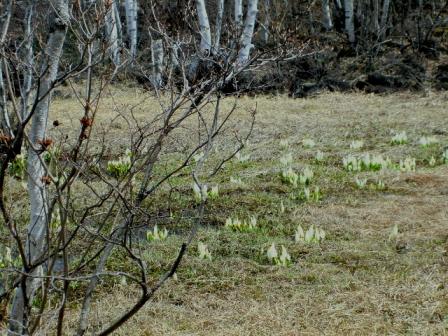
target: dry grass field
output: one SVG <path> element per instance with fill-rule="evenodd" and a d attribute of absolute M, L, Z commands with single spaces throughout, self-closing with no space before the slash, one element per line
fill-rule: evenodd
<path fill-rule="evenodd" d="M 400 335 L 448 335 L 448 166 L 442 159 L 444 146 L 448 145 L 448 93 L 429 93 L 423 94 L 408 93 L 379 96 L 360 94 L 326 93 L 314 98 L 293 100 L 284 96 L 242 97 L 239 101 L 239 111 L 226 131 L 230 135 L 234 131 L 244 132 L 249 123 L 247 111 L 257 105 L 256 125 L 250 142 L 242 153 L 251 157 L 246 161 L 233 160 L 208 183 L 219 185 L 219 197 L 208 204 L 205 222 L 178 271 L 176 280 L 170 280 L 158 293 L 117 335 Z M 141 92 L 115 88 L 113 93 L 105 97 L 97 121 L 98 129 L 108 129 L 108 145 L 112 151 L 125 149 L 128 129 L 120 114 L 131 109 L 139 121 L 153 113 L 154 100 L 141 98 Z M 92 319 L 92 332 L 101 328 L 103 322 L 115 318 L 138 297 L 137 289 L 122 283 L 114 283 L 98 291 Z M 280 159 L 290 153 L 292 160 L 286 165 L 299 174 L 306 166 L 314 172 L 309 189 L 320 188 L 321 199 L 317 201 L 298 199 L 296 188 L 281 181 L 280 174 L 285 168 Z M 158 275 L 174 257 L 182 238 L 173 227 L 167 226 L 170 234 L 166 241 L 147 243 L 148 263 Z M 365 153 L 378 154 L 391 159 L 390 167 L 377 171 L 353 172 L 343 168 L 342 160 L 349 154 L 360 156 Z M 52 114 L 63 123 L 57 132 L 68 133 L 78 124 L 82 111 L 73 98 L 56 98 Z M 294 233 L 300 224 L 305 230 L 313 224 L 326 232 L 326 238 L 319 243 L 295 242 Z M 257 229 L 246 232 L 235 232 L 224 226 L 226 218 L 236 216 L 240 218 L 257 217 Z M 287 248 L 292 261 L 288 267 L 275 265 L 267 259 L 266 252 L 272 243 Z M 191 181 L 184 177 L 176 177 L 173 183 L 184 184 L 185 195 L 173 209 L 181 210 L 192 206 Z M 416 171 L 399 171 L 398 163 L 408 157 L 416 159 Z M 213 260 L 198 259 L 197 240 L 207 244 Z M 407 144 L 391 145 L 392 135 L 406 131 Z M 435 137 L 436 143 L 426 146 L 419 144 L 421 137 Z M 349 148 L 353 140 L 363 140 L 363 148 Z M 223 142 L 218 147 L 217 155 L 233 145 Z M 357 187 L 355 178 L 368 180 L 364 188 Z M 164 206 L 162 194 L 150 206 Z M 321 163 L 314 159 L 318 150 L 325 154 Z M 76 322 L 75 301 L 69 321 Z M 230 183 L 230 177 L 240 178 L 242 183 Z M 178 133 L 177 137 L 188 136 L 186 129 Z M 390 236 L 395 226 L 399 234 Z M 312 139 L 315 145 L 309 144 L 303 139 Z M 234 102 L 230 100 L 223 105 L 229 106 Z"/>

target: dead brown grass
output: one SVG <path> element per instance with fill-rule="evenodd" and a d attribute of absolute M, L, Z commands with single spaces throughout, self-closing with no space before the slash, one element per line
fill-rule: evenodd
<path fill-rule="evenodd" d="M 365 151 L 382 153 L 395 158 L 421 154 L 415 143 L 419 136 L 436 134 L 442 144 L 448 144 L 448 95 L 444 93 L 428 93 L 424 95 L 409 93 L 386 96 L 332 93 L 310 99 L 292 100 L 283 96 L 273 97 L 241 98 L 240 105 L 248 110 L 258 101 L 257 123 L 249 150 L 256 165 L 240 173 L 246 180 L 267 174 L 267 180 L 276 178 L 280 139 L 289 139 L 297 167 L 308 162 L 317 148 L 324 151 L 331 162 L 320 171 L 319 182 L 326 193 L 324 200 L 317 204 L 292 204 L 284 215 L 278 215 L 273 207 L 277 198 L 257 210 L 267 217 L 266 223 L 281 224 L 288 233 L 299 223 L 305 226 L 315 224 L 327 230 L 328 239 L 319 246 L 305 246 L 293 243 L 290 236 L 277 238 L 288 246 L 295 263 L 289 268 L 274 267 L 238 254 L 239 247 L 222 257 L 217 253 L 228 238 L 222 229 L 206 229 L 200 232 L 200 239 L 208 242 L 215 258 L 213 262 L 198 262 L 193 252 L 188 255 L 179 272 L 179 280 L 168 283 L 148 305 L 128 324 L 118 331 L 117 335 L 390 335 L 444 335 L 448 333 L 448 165 L 442 165 L 435 168 L 420 166 L 416 173 L 385 172 L 381 175 L 389 188 L 383 192 L 360 192 L 354 189 L 351 176 L 340 171 L 340 157 L 348 152 L 351 139 L 365 140 Z M 118 316 L 139 295 L 131 288 L 117 286 L 114 290 L 98 293 L 91 332 L 104 322 Z M 140 95 L 124 91 L 114 93 L 114 103 L 106 99 L 107 104 L 130 104 L 143 101 Z M 391 130 L 406 130 L 412 142 L 406 146 L 389 146 Z M 76 124 L 77 114 L 66 116 L 67 102 L 60 100 L 54 111 L 59 118 L 68 118 L 67 125 Z M 304 149 L 300 144 L 305 137 L 313 138 L 318 145 L 312 150 Z M 397 240 L 387 241 L 390 230 L 397 223 L 401 232 Z M 144 104 L 155 104 L 152 100 L 145 101 L 138 109 L 141 115 L 148 112 Z M 276 188 L 264 190 L 258 186 L 259 194 L 269 194 Z M 247 121 L 237 127 L 248 125 L 246 115 L 242 113 L 237 118 Z M 251 245 L 250 239 L 265 239 L 249 236 L 243 244 Z M 251 205 L 239 205 L 237 199 L 232 207 L 243 207 Z M 107 112 L 99 122 L 108 122 Z M 254 256 L 260 246 L 255 241 Z M 73 315 L 69 317 L 73 322 L 77 316 Z"/>

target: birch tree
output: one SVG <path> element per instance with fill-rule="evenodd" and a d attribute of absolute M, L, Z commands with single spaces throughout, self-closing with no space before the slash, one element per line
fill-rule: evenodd
<path fill-rule="evenodd" d="M 252 40 L 254 32 L 255 23 L 258 11 L 258 0 L 249 0 L 247 13 L 241 38 L 241 49 L 239 50 L 238 61 L 239 64 L 245 64 L 249 60 L 250 52 L 253 47 Z"/>
<path fill-rule="evenodd" d="M 129 41 L 130 53 L 132 59 L 135 59 L 137 52 L 137 0 L 125 0 L 125 8 L 127 28 L 127 33 Z"/>
<path fill-rule="evenodd" d="M 28 107 L 32 84 L 34 60 L 33 49 L 34 34 L 33 33 L 32 23 L 34 14 L 34 10 L 35 6 L 34 1 L 27 1 L 26 5 L 24 21 L 24 56 L 23 58 L 24 62 L 24 70 L 22 86 L 20 94 L 21 94 L 21 119 L 25 118 Z"/>
<path fill-rule="evenodd" d="M 224 11 L 224 0 L 217 0 L 217 11 L 215 27 L 215 34 L 214 38 L 213 49 L 215 53 L 219 52 L 221 35 L 223 19 Z"/>
<path fill-rule="evenodd" d="M 119 40 L 121 44 L 123 40 L 122 24 L 120 15 L 117 3 L 117 0 L 111 0 L 115 3 L 114 4 L 112 7 L 114 10 L 114 18 L 117 30 L 118 40 Z"/>
<path fill-rule="evenodd" d="M 373 32 L 379 36 L 380 34 L 379 15 L 379 0 L 372 0 L 373 4 L 373 9 L 371 17 L 372 23 L 371 27 Z"/>
<path fill-rule="evenodd" d="M 108 45 L 111 58 L 115 65 L 118 65 L 120 62 L 119 45 L 118 24 L 116 18 L 116 14 L 117 10 L 115 1 L 106 2 L 105 8 L 106 12 L 105 22 L 106 36 L 108 41 Z"/>
<path fill-rule="evenodd" d="M 163 85 L 162 77 L 164 56 L 163 41 L 162 39 L 153 39 L 151 43 L 152 59 L 153 76 L 152 78 L 153 86 L 158 89 Z"/>
<path fill-rule="evenodd" d="M 234 20 L 237 27 L 239 27 L 242 25 L 243 17 L 243 11 L 242 0 L 234 0 Z"/>
<path fill-rule="evenodd" d="M 384 0 L 382 9 L 381 18 L 380 28 L 381 30 L 381 38 L 384 38 L 387 28 L 388 16 L 389 14 L 390 0 Z"/>
<path fill-rule="evenodd" d="M 203 55 L 208 55 L 212 46 L 211 35 L 209 20 L 204 0 L 196 0 L 196 8 L 198 17 L 199 25 L 199 31 L 201 39 L 200 40 L 200 53 Z"/>
<path fill-rule="evenodd" d="M 271 0 L 264 0 L 264 21 L 262 27 L 261 33 L 261 37 L 262 41 L 266 44 L 268 42 L 269 38 L 269 29 L 271 17 L 270 13 L 271 9 Z"/>
<path fill-rule="evenodd" d="M 333 26 L 331 15 L 330 6 L 329 0 L 322 0 L 322 8 L 323 18 L 323 22 L 325 29 L 329 31 L 330 30 L 334 27 Z"/>
<path fill-rule="evenodd" d="M 354 21 L 353 0 L 344 0 L 345 23 L 345 29 L 348 36 L 348 39 L 350 43 L 354 43 L 355 41 Z"/>
<path fill-rule="evenodd" d="M 0 61 L 0 102 L 1 122 L 2 129 L 7 132 L 11 132 L 10 122 L 9 117 L 7 99 L 7 93 L 6 84 L 2 73 L 8 69 L 5 69 L 6 65 L 6 61 L 2 58 Z M 0 35 L 0 50 L 3 55 L 4 49 L 4 45 L 9 28 L 11 20 L 12 12 L 12 5 L 14 1 L 10 0 L 4 3 L 4 11 L 0 19 L 1 28 Z M 8 134 L 12 136 L 12 133 Z"/>
<path fill-rule="evenodd" d="M 58 0 L 50 3 L 55 12 L 49 31 L 50 31 L 45 50 L 45 59 L 42 65 L 42 70 L 38 95 L 40 99 L 33 113 L 31 130 L 29 136 L 30 147 L 28 153 L 28 192 L 30 200 L 30 222 L 28 226 L 28 231 L 26 244 L 27 268 L 32 267 L 28 271 L 37 276 L 41 271 L 39 267 L 33 267 L 34 263 L 46 253 L 46 240 L 49 221 L 46 188 L 46 172 L 43 164 L 42 151 L 47 145 L 46 133 L 51 93 L 51 87 L 56 78 L 69 20 L 68 0 Z M 28 320 L 30 305 L 39 281 L 29 276 L 16 291 L 10 315 L 10 335 L 23 334 L 28 327 Z"/>

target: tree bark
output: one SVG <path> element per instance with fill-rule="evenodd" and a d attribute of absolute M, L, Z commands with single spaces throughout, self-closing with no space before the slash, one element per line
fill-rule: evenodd
<path fill-rule="evenodd" d="M 153 70 L 153 76 L 152 78 L 153 86 L 158 89 L 163 85 L 162 75 L 163 69 L 163 61 L 164 57 L 163 40 L 161 39 L 154 39 L 151 43 L 152 64 Z"/>
<path fill-rule="evenodd" d="M 390 3 L 390 0 L 384 0 L 382 10 L 381 21 L 380 25 L 381 33 L 381 39 L 383 39 L 386 33 L 388 20 L 388 16 Z"/>
<path fill-rule="evenodd" d="M 25 52 L 24 59 L 24 70 L 22 86 L 21 93 L 21 113 L 22 119 L 27 115 L 28 107 L 28 103 L 31 93 L 32 79 L 32 75 L 34 63 L 33 50 L 33 35 L 32 22 L 34 11 L 35 6 L 34 1 L 28 1 L 27 6 L 25 11 L 24 26 L 24 30 L 25 34 L 24 39 L 24 47 Z"/>
<path fill-rule="evenodd" d="M 263 27 L 262 25 L 261 38 L 262 40 L 265 44 L 268 43 L 269 37 L 269 29 L 271 18 L 270 14 L 271 8 L 271 0 L 264 0 L 264 14 L 265 12 Z"/>
<path fill-rule="evenodd" d="M 9 117 L 7 101 L 7 88 L 3 76 L 3 71 L 9 71 L 5 67 L 4 63 L 0 58 L 0 111 L 1 125 L 2 131 L 6 134 L 12 135 Z M 12 11 L 12 5 L 14 1 L 10 0 L 5 3 L 3 8 L 3 12 L 0 18 L 0 51 L 3 55 L 3 47 L 5 42 L 11 19 Z"/>
<path fill-rule="evenodd" d="M 198 17 L 201 40 L 200 41 L 200 53 L 203 55 L 208 55 L 212 46 L 210 26 L 206 8 L 204 0 L 196 0 L 196 8 Z"/>
<path fill-rule="evenodd" d="M 224 0 L 217 0 L 217 11 L 215 27 L 215 35 L 213 47 L 214 52 L 217 53 L 219 52 L 222 27 L 223 18 L 224 10 Z"/>
<path fill-rule="evenodd" d="M 355 41 L 354 21 L 353 12 L 353 0 L 344 0 L 345 21 L 345 29 L 348 36 L 348 38 L 349 42 L 353 44 Z"/>
<path fill-rule="evenodd" d="M 106 8 L 105 27 L 106 25 L 106 35 L 108 42 L 108 46 L 110 54 L 112 60 L 115 65 L 120 65 L 119 42 L 118 31 L 117 27 L 116 14 L 116 5 L 115 1 L 111 1 L 108 8 Z"/>
<path fill-rule="evenodd" d="M 122 25 L 121 18 L 118 5 L 116 0 L 113 0 L 114 4 L 113 8 L 114 10 L 114 17 L 117 29 L 118 40 L 120 43 L 121 46 L 122 44 L 123 38 Z"/>
<path fill-rule="evenodd" d="M 234 20 L 237 27 L 239 27 L 242 25 L 243 17 L 243 13 L 242 0 L 234 0 Z"/>
<path fill-rule="evenodd" d="M 330 6 L 329 0 L 322 0 L 322 6 L 323 20 L 323 24 L 326 30 L 328 31 L 332 30 L 333 26 L 331 15 Z"/>
<path fill-rule="evenodd" d="M 135 59 L 137 52 L 137 0 L 125 0 L 126 24 L 127 22 L 127 32 L 129 43 L 131 58 Z"/>
<path fill-rule="evenodd" d="M 23 263 L 32 275 L 38 275 L 41 271 L 41 267 L 37 268 L 32 265 L 43 256 L 47 249 L 46 242 L 48 230 L 48 224 L 47 202 L 45 184 L 43 179 L 46 174 L 41 155 L 41 141 L 45 138 L 51 94 L 46 94 L 51 91 L 51 87 L 57 76 L 58 68 L 69 20 L 68 0 L 58 0 L 48 3 L 56 12 L 49 29 L 49 35 L 45 50 L 45 60 L 42 65 L 42 71 L 38 96 L 44 96 L 36 106 L 32 119 L 32 124 L 29 136 L 30 146 L 28 153 L 28 190 L 30 201 L 30 222 L 27 230 L 26 253 L 27 260 Z M 28 327 L 30 307 L 36 289 L 39 283 L 38 279 L 28 277 L 16 290 L 10 315 L 10 335 L 25 334 Z"/>
<path fill-rule="evenodd" d="M 238 59 L 238 64 L 243 65 L 249 60 L 250 52 L 253 46 L 252 41 L 254 30 L 255 23 L 258 10 L 258 0 L 249 0 L 247 13 L 243 31 L 241 39 L 241 44 L 242 46 L 239 52 Z"/>
<path fill-rule="evenodd" d="M 373 10 L 371 18 L 372 22 L 372 26 L 371 28 L 373 33 L 377 35 L 378 37 L 380 34 L 379 15 L 379 0 L 372 0 L 373 2 Z"/>

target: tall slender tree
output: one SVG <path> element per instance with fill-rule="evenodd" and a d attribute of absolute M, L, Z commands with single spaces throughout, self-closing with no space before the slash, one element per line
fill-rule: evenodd
<path fill-rule="evenodd" d="M 238 61 L 239 64 L 245 64 L 249 60 L 250 52 L 253 47 L 252 41 L 256 19 L 258 11 L 258 0 L 249 0 L 247 13 L 241 38 L 241 49 L 239 50 Z"/>
<path fill-rule="evenodd" d="M 264 21 L 262 27 L 261 34 L 261 38 L 264 43 L 268 43 L 269 37 L 269 33 L 271 17 L 271 12 L 270 14 L 271 8 L 271 0 L 264 0 Z"/>
<path fill-rule="evenodd" d="M 323 20 L 323 24 L 326 30 L 331 30 L 333 27 L 332 16 L 331 18 L 330 4 L 329 0 L 322 0 L 322 8 Z"/>
<path fill-rule="evenodd" d="M 152 66 L 153 70 L 152 79 L 153 86 L 156 88 L 160 88 L 163 84 L 162 78 L 163 66 L 164 57 L 163 40 L 161 39 L 152 39 L 151 46 Z"/>
<path fill-rule="evenodd" d="M 217 0 L 217 10 L 215 28 L 215 33 L 213 47 L 214 52 L 217 53 L 219 50 L 220 46 L 220 42 L 222 30 L 222 26 L 224 13 L 224 0 Z"/>
<path fill-rule="evenodd" d="M 209 20 L 206 8 L 205 1 L 203 0 L 196 0 L 196 8 L 198 17 L 199 25 L 199 32 L 201 37 L 200 44 L 200 51 L 203 55 L 207 55 L 210 51 L 212 46 L 211 35 Z"/>
<path fill-rule="evenodd" d="M 23 79 L 21 91 L 21 119 L 25 118 L 28 108 L 29 100 L 31 93 L 32 82 L 34 62 L 33 47 L 34 36 L 32 24 L 33 20 L 35 5 L 34 1 L 28 0 L 26 4 L 24 22 L 23 21 L 24 29 L 24 47 L 23 58 L 24 62 Z"/>
<path fill-rule="evenodd" d="M 46 138 L 46 134 L 51 96 L 50 92 L 57 75 L 68 25 L 70 20 L 68 0 L 58 0 L 56 1 L 48 1 L 50 8 L 54 8 L 54 15 L 49 30 L 49 34 L 44 53 L 44 59 L 41 68 L 39 91 L 37 93 L 39 99 L 32 116 L 32 124 L 29 136 L 28 165 L 28 192 L 30 200 L 30 220 L 26 243 L 26 272 L 37 275 L 41 272 L 41 267 L 36 267 L 35 263 L 46 253 L 46 242 L 49 220 L 46 188 L 47 176 L 43 162 L 42 153 L 46 146 L 50 145 L 50 141 Z M 38 285 L 39 281 L 32 277 L 24 279 L 16 291 L 10 316 L 10 335 L 25 334 L 30 322 L 28 318 L 32 300 Z"/>
<path fill-rule="evenodd" d="M 118 24 L 116 18 L 116 5 L 115 1 L 107 1 L 105 7 L 106 13 L 105 20 L 106 36 L 108 40 L 109 47 L 109 51 L 111 56 L 111 58 L 115 65 L 118 65 L 120 62 L 119 45 Z"/>
<path fill-rule="evenodd" d="M 234 0 L 234 19 L 235 23 L 239 28 L 242 24 L 243 18 L 243 11 L 242 0 Z"/>
<path fill-rule="evenodd" d="M 127 33 L 129 42 L 130 54 L 132 59 L 135 59 L 137 52 L 137 9 L 138 7 L 137 0 L 125 0 L 125 8 L 127 28 Z"/>
<path fill-rule="evenodd" d="M 390 0 L 384 0 L 382 9 L 380 26 L 381 34 L 381 38 L 384 38 L 385 34 L 386 34 L 387 26 L 389 15 Z"/>
<path fill-rule="evenodd" d="M 6 62 L 2 57 L 0 60 L 0 102 L 1 122 L 2 132 L 5 131 L 5 133 L 11 132 L 10 121 L 8 110 L 7 97 L 7 89 L 3 73 L 7 71 L 6 66 Z M 11 21 L 13 0 L 9 0 L 4 3 L 3 12 L 0 18 L 0 51 L 3 55 L 4 45 Z M 8 134 L 12 136 L 12 133 Z"/>
<path fill-rule="evenodd" d="M 355 37 L 354 22 L 354 15 L 353 0 L 344 0 L 345 23 L 345 29 L 348 36 L 348 39 L 350 43 L 354 43 L 356 39 Z"/>

